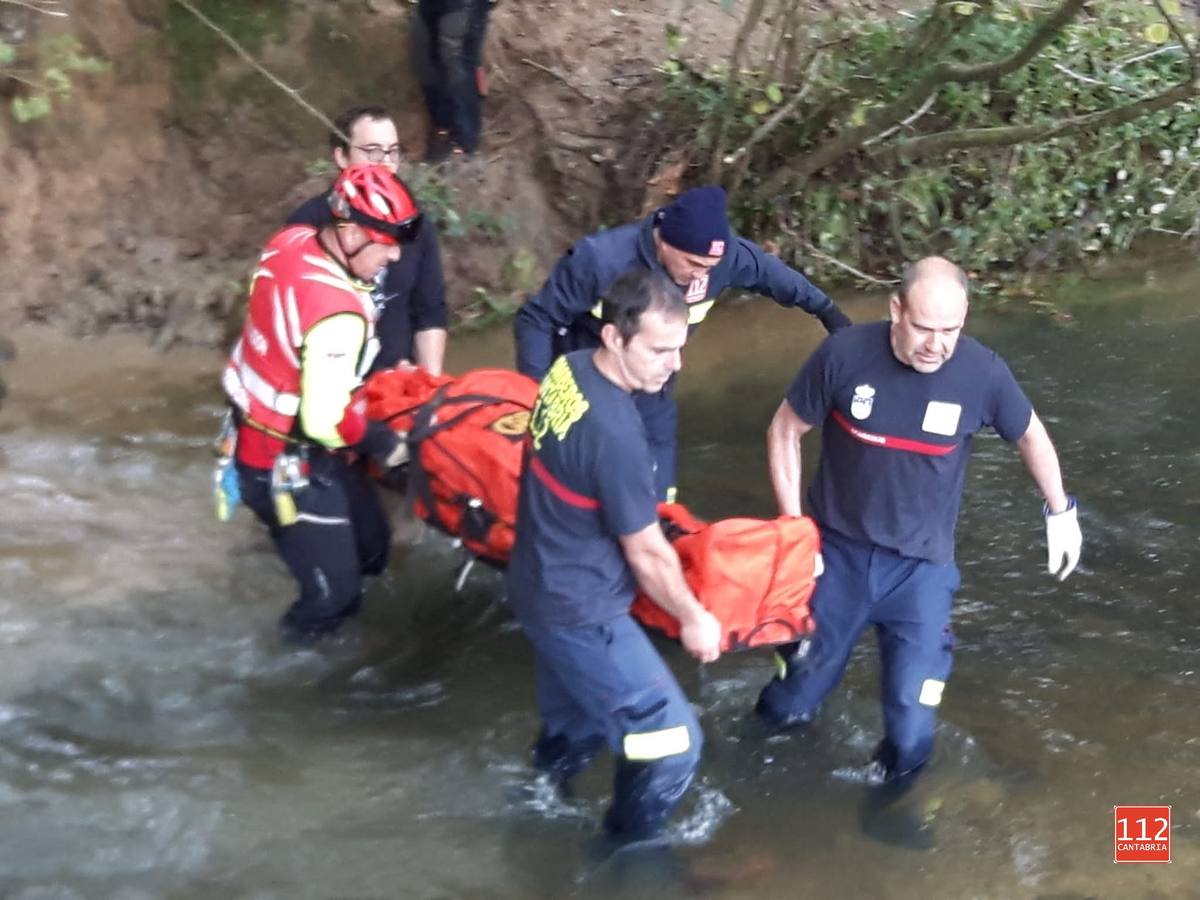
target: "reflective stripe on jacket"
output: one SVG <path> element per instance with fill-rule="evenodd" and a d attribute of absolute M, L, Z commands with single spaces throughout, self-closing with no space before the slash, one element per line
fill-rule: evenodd
<path fill-rule="evenodd" d="M 291 226 L 277 233 L 265 247 L 252 280 L 245 324 L 227 362 L 222 381 L 226 394 L 245 419 L 276 434 L 292 435 L 301 405 L 301 367 L 305 339 L 317 324 L 336 315 L 351 314 L 365 322 L 365 338 L 345 350 L 356 358 L 359 373 L 368 368 L 377 346 L 373 331 L 374 311 L 366 288 L 353 281 L 339 264 L 327 255 L 316 239 L 316 230 L 307 226 Z"/>

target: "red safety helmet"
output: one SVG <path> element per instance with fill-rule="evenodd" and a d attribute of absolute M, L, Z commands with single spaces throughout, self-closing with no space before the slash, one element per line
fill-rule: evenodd
<path fill-rule="evenodd" d="M 348 167 L 339 174 L 328 197 L 330 208 L 335 218 L 351 221 L 363 228 L 373 242 L 394 245 L 411 242 L 418 233 L 423 217 L 405 184 L 389 167 L 382 165 L 361 164 Z"/>

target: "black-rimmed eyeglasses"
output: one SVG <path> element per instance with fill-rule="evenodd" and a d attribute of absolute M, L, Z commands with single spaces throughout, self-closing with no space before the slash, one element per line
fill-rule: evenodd
<path fill-rule="evenodd" d="M 356 146 L 352 147 L 364 154 L 369 162 L 375 164 L 383 163 L 386 159 L 398 163 L 401 158 L 401 147 L 397 144 L 386 148 L 377 144 L 369 144 L 371 145 Z"/>

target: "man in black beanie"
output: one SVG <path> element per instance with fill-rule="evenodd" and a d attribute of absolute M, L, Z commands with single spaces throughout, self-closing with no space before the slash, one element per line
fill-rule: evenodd
<path fill-rule="evenodd" d="M 587 236 L 576 243 L 556 264 L 545 284 L 518 309 L 514 324 L 519 372 L 541 380 L 556 357 L 569 351 L 600 346 L 600 298 L 617 277 L 630 269 L 643 268 L 664 273 L 685 292 L 692 328 L 704 320 L 719 295 L 729 287 L 766 295 L 781 305 L 800 308 L 819 319 L 829 333 L 851 323 L 830 298 L 798 272 L 750 241 L 733 233 L 728 225 L 726 193 L 719 185 L 690 189 L 643 220 Z M 677 415 L 672 378 L 660 392 L 634 394 L 656 465 L 655 485 L 661 500 L 674 501 L 676 490 L 676 437 Z"/>

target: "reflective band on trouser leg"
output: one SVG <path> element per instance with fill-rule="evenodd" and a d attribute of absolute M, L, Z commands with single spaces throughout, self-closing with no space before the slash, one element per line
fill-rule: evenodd
<path fill-rule="evenodd" d="M 776 651 L 773 655 L 773 661 L 776 668 L 777 678 L 782 681 L 786 679 L 789 673 L 786 659 L 780 652 Z"/>
<path fill-rule="evenodd" d="M 680 725 L 664 729 L 648 732 L 625 734 L 623 741 L 623 756 L 632 761 L 652 761 L 684 753 L 690 749 L 691 743 L 687 726 Z"/>
<path fill-rule="evenodd" d="M 924 681 L 921 688 L 918 702 L 923 705 L 931 707 L 936 707 L 940 705 L 945 685 L 945 681 L 930 678 Z"/>

